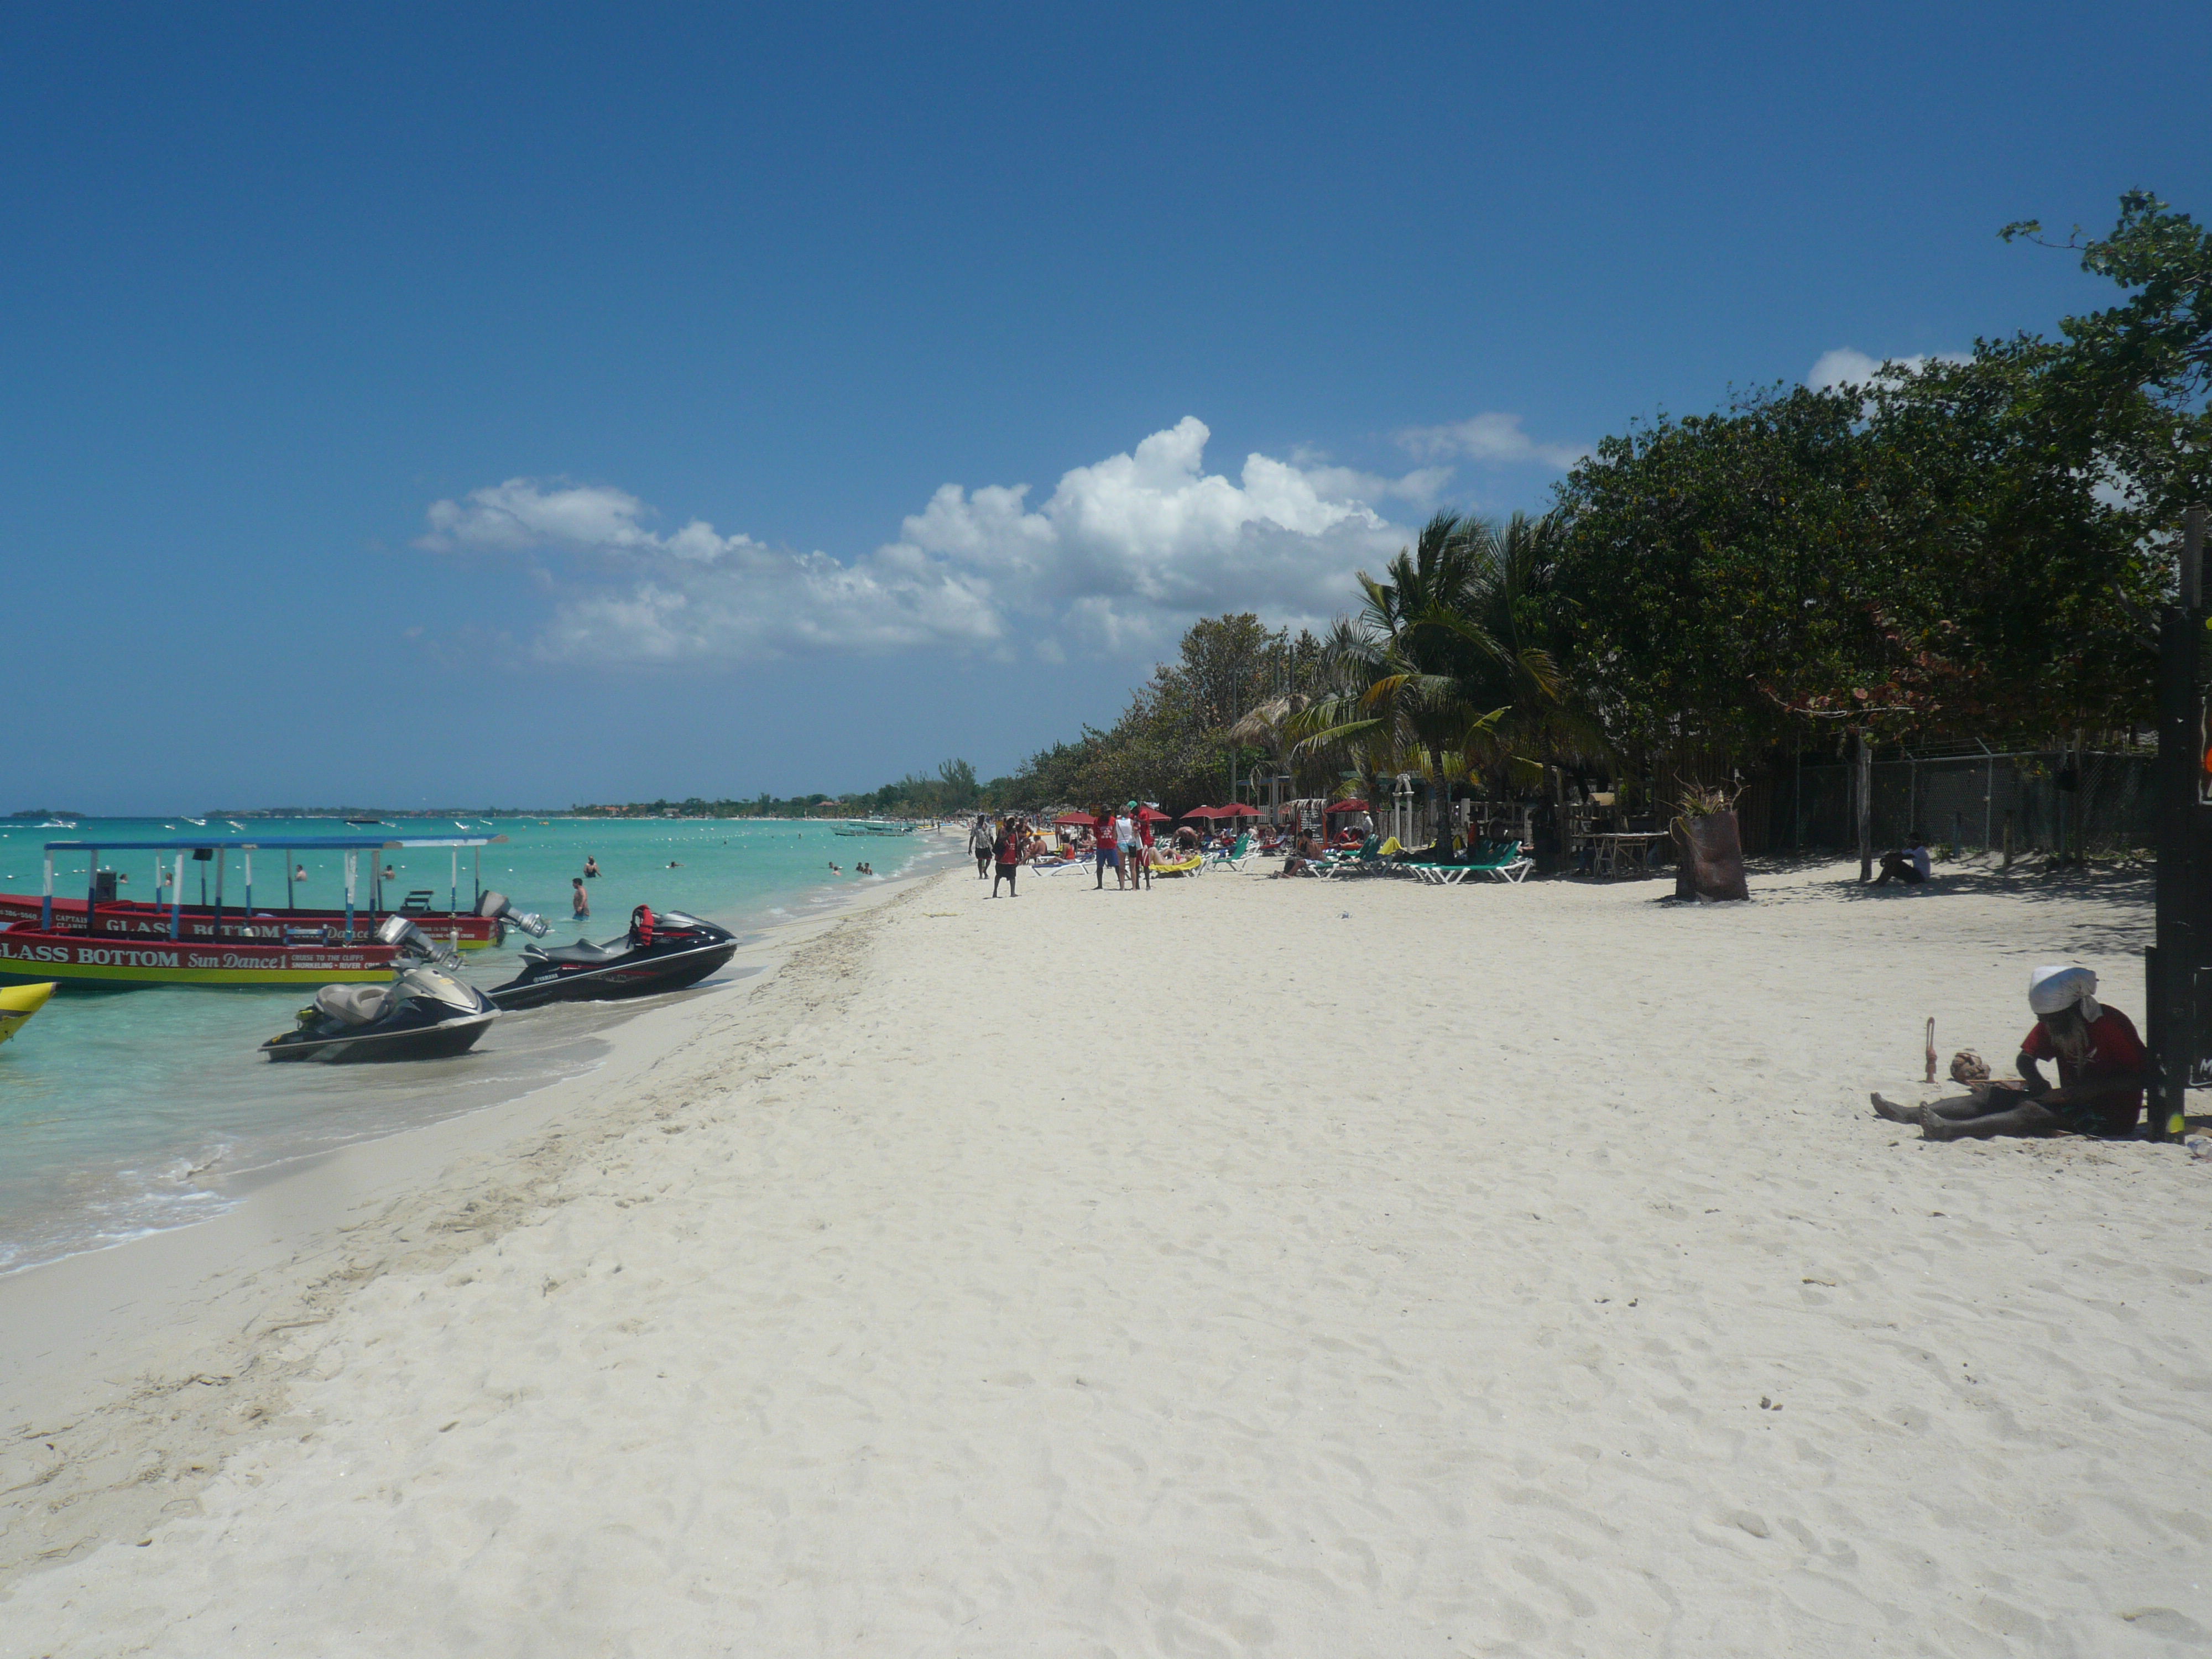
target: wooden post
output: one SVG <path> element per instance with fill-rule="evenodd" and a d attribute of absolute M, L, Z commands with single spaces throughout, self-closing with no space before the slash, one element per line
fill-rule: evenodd
<path fill-rule="evenodd" d="M 2014 855 L 2014 831 L 2015 813 L 2014 809 L 2008 807 L 2004 816 L 2002 830 L 2002 870 L 2008 871 L 2012 866 Z"/>
<path fill-rule="evenodd" d="M 1865 731 L 1856 732 L 1856 799 L 1855 805 L 1857 838 L 1861 867 L 1859 878 L 1863 884 L 1873 879 L 1871 822 L 1872 764 L 1871 751 Z"/>
<path fill-rule="evenodd" d="M 2187 603 L 2193 597 L 2201 600 L 2201 563 L 2205 510 L 2197 506 L 2186 514 L 2176 604 L 2165 607 L 2161 618 L 2158 677 L 2159 761 L 2159 835 L 2154 882 L 2154 949 L 2147 954 L 2148 1038 L 2155 1068 L 2155 1085 L 2148 1097 L 2148 1135 L 2154 1141 L 2185 1133 L 2186 1091 L 2203 1044 L 2197 1025 L 2196 981 L 2206 951 L 2199 919 L 2202 852 L 2203 714 L 2197 683 L 2199 608 Z"/>
<path fill-rule="evenodd" d="M 2085 865 L 2089 786 L 2086 731 L 2077 727 L 2073 736 L 2073 769 L 2075 785 L 2068 808 L 2070 862 Z"/>

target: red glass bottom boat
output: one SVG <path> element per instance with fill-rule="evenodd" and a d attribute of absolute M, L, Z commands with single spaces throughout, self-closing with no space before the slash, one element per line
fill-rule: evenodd
<path fill-rule="evenodd" d="M 45 890 L 39 896 L 0 896 L 0 982 L 50 981 L 64 988 L 113 988 L 166 985 L 286 986 L 383 981 L 392 972 L 395 947 L 377 941 L 377 925 L 392 912 L 355 904 L 361 850 L 453 848 L 457 896 L 458 850 L 506 840 L 497 836 L 449 838 L 326 837 L 109 842 L 58 842 L 46 844 Z M 345 910 L 258 910 L 251 905 L 252 855 L 257 850 L 341 852 L 344 860 Z M 479 915 L 399 910 L 432 941 L 467 950 L 496 943 L 510 915 L 501 896 L 483 894 L 478 883 Z M 100 870 L 100 853 L 133 850 L 176 854 L 173 873 L 159 862 L 173 898 L 166 904 L 117 900 L 112 874 Z M 53 896 L 53 854 L 58 851 L 88 853 L 89 890 L 82 901 Z M 187 865 L 211 865 L 215 884 L 212 905 L 186 905 L 180 901 Z M 234 850 L 245 854 L 247 903 L 226 908 L 222 897 L 227 855 Z M 542 934 L 545 925 L 534 916 L 512 918 L 528 932 Z"/>

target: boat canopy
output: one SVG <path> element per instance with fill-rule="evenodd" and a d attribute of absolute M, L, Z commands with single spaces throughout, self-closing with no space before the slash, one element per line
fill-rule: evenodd
<path fill-rule="evenodd" d="M 296 837 L 181 837 L 156 840 L 71 840 L 45 842 L 46 851 L 194 851 L 204 848 L 218 851 L 293 850 L 350 850 L 438 848 L 477 848 L 508 841 L 504 834 L 484 836 L 416 837 L 317 836 Z"/>
<path fill-rule="evenodd" d="M 505 835 L 433 836 L 375 836 L 179 837 L 155 840 L 68 840 L 46 842 L 40 929 L 52 929 L 53 855 L 58 851 L 85 851 L 91 854 L 93 884 L 87 901 L 85 931 L 91 933 L 99 905 L 97 854 L 104 852 L 141 851 L 177 854 L 176 875 L 171 884 L 170 938 L 180 935 L 185 854 L 191 854 L 195 862 L 214 861 L 216 872 L 216 928 L 220 936 L 225 854 L 234 850 L 245 855 L 246 908 L 252 910 L 252 853 L 262 850 L 343 852 L 344 855 L 344 930 L 347 941 L 353 940 L 359 851 L 434 848 L 454 849 L 448 908 L 458 910 L 458 851 L 462 848 L 477 848 L 476 902 L 482 902 L 481 848 L 508 841 Z M 293 899 L 291 860 L 286 860 L 287 906 Z"/>

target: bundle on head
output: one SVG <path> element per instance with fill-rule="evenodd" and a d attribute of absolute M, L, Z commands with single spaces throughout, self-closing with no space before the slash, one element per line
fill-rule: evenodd
<path fill-rule="evenodd" d="M 1991 1074 L 1989 1064 L 1973 1050 L 1961 1050 L 1953 1055 L 1949 1066 L 1949 1074 L 1954 1080 L 1962 1084 L 1987 1081 Z"/>

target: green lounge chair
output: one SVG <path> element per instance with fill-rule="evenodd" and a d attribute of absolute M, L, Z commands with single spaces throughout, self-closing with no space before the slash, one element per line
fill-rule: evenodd
<path fill-rule="evenodd" d="M 1419 879 L 1431 885 L 1455 885 L 1478 873 L 1514 884 L 1522 881 L 1534 866 L 1533 860 L 1522 854 L 1519 842 L 1482 843 L 1472 848 L 1467 860 L 1450 864 L 1408 863 L 1402 866 Z"/>
<path fill-rule="evenodd" d="M 1385 866 L 1378 854 L 1382 838 L 1378 834 L 1370 834 L 1358 848 L 1328 854 L 1311 863 L 1316 874 L 1326 878 L 1381 872 Z"/>
<path fill-rule="evenodd" d="M 1248 832 L 1239 835 L 1232 846 L 1224 849 L 1216 849 L 1201 866 L 1201 872 L 1219 866 L 1226 866 L 1233 872 L 1241 872 L 1250 857 L 1251 835 Z"/>
<path fill-rule="evenodd" d="M 1520 884 L 1534 867 L 1534 860 L 1525 855 L 1518 841 L 1485 843 L 1467 867 L 1472 872 L 1479 872 L 1509 884 Z"/>

